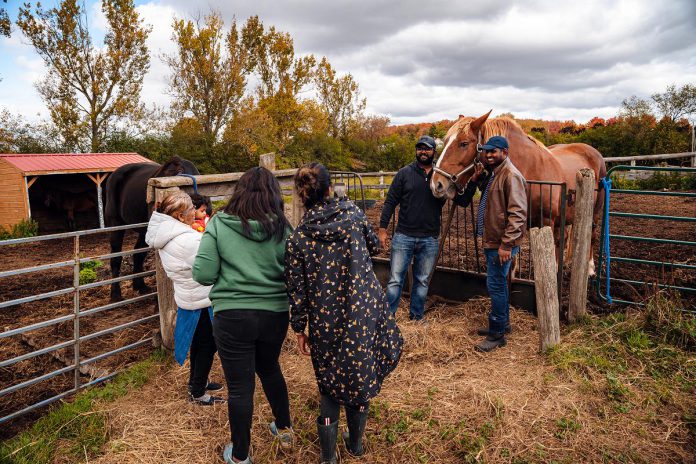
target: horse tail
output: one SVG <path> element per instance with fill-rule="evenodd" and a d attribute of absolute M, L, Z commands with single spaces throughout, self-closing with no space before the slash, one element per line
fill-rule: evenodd
<path fill-rule="evenodd" d="M 159 169 L 155 171 L 151 178 L 158 177 L 165 177 L 174 176 L 178 174 L 183 173 L 185 169 L 183 165 L 183 161 L 180 157 L 175 155 L 163 164 Z"/>

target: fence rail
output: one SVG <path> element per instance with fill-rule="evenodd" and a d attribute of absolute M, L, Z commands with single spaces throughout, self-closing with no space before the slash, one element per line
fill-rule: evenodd
<path fill-rule="evenodd" d="M 147 223 L 80 231 L 0 241 L 0 249 L 15 245 L 43 242 L 61 239 L 73 239 L 73 259 L 69 260 L 0 272 L 0 278 L 24 275 L 51 269 L 73 268 L 73 282 L 72 286 L 41 294 L 0 302 L 0 309 L 67 294 L 73 294 L 73 310 L 70 314 L 0 332 L 0 340 L 68 322 L 73 322 L 73 330 L 72 339 L 9 358 L 0 360 L 0 368 L 5 368 L 20 362 L 56 352 L 63 349 L 73 348 L 72 363 L 68 366 L 45 373 L 4 388 L 0 392 L 0 398 L 63 374 L 74 373 L 72 387 L 57 394 L 0 417 L 0 425 L 32 411 L 60 400 L 82 389 L 109 380 L 121 371 L 101 375 L 95 379 L 82 384 L 81 371 L 85 366 L 132 349 L 153 343 L 155 337 L 148 337 L 101 354 L 85 359 L 80 349 L 81 342 L 91 340 L 158 319 L 159 315 L 155 314 L 107 328 L 85 335 L 80 334 L 80 319 L 105 311 L 151 299 L 158 294 L 155 292 L 81 311 L 80 291 L 131 279 L 154 275 L 156 271 L 148 271 L 81 285 L 79 280 L 80 264 L 91 260 L 133 255 L 147 252 L 151 248 L 142 248 L 116 253 L 109 253 L 86 258 L 80 257 L 80 238 L 88 235 L 101 234 L 119 230 L 130 230 L 146 227 Z"/>

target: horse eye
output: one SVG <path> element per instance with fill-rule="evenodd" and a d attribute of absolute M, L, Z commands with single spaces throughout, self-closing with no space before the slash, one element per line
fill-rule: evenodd
<path fill-rule="evenodd" d="M 468 142 L 460 142 L 459 144 L 459 148 L 466 148 L 468 146 Z"/>

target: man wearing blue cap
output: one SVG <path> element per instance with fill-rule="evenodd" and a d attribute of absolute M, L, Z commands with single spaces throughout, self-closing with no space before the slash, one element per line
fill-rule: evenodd
<path fill-rule="evenodd" d="M 421 136 L 416 144 L 416 161 L 398 171 L 391 183 L 380 218 L 379 237 L 383 247 L 387 238 L 387 228 L 397 205 L 399 208 L 398 222 L 391 245 L 390 275 L 386 292 L 391 311 L 396 314 L 407 269 L 413 259 L 413 286 L 410 300 L 409 319 L 419 321 L 423 319 L 425 302 L 427 297 L 430 273 L 436 263 L 439 245 L 438 238 L 440 232 L 441 212 L 446 200 L 434 197 L 429 187 L 436 144 L 431 136 Z M 473 193 L 472 189 L 472 195 L 456 195 L 454 202 L 461 206 L 467 206 Z M 479 171 L 474 176 L 478 177 Z"/>
<path fill-rule="evenodd" d="M 519 245 L 526 230 L 527 209 L 526 180 L 508 157 L 509 147 L 507 139 L 501 136 L 493 136 L 480 149 L 480 159 L 489 174 L 487 178 L 481 181 L 481 197 L 478 208 L 476 235 L 482 237 L 487 264 L 487 287 L 491 301 L 491 310 L 489 314 L 489 325 L 487 329 L 479 329 L 478 333 L 487 337 L 474 348 L 478 351 L 487 352 L 506 344 L 505 334 L 511 332 L 509 317 L 509 292 L 507 280 L 513 257 L 519 252 Z"/>

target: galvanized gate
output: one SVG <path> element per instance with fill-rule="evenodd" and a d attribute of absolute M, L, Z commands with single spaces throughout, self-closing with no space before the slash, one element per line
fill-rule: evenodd
<path fill-rule="evenodd" d="M 652 288 L 666 289 L 682 293 L 693 310 L 696 291 L 696 265 L 692 264 L 696 257 L 696 228 L 692 227 L 696 220 L 696 193 L 687 191 L 669 191 L 618 189 L 612 188 L 611 174 L 619 172 L 643 171 L 687 173 L 696 175 L 696 168 L 621 166 L 610 168 L 604 180 L 606 193 L 601 233 L 602 241 L 599 253 L 599 264 L 595 287 L 598 297 L 605 302 L 638 305 L 644 305 L 644 300 Z M 654 209 L 667 208 L 667 204 L 681 202 L 675 207 L 684 214 L 675 215 L 644 211 L 651 205 L 643 205 L 641 212 L 614 211 L 612 200 L 618 195 L 629 195 L 637 204 L 642 197 L 655 198 Z"/>
<path fill-rule="evenodd" d="M 155 275 L 155 270 L 147 270 L 142 272 L 90 283 L 80 284 L 80 264 L 93 260 L 128 256 L 148 252 L 150 247 L 89 257 L 81 256 L 80 237 L 120 230 L 144 228 L 147 223 L 101 229 L 87 230 L 27 238 L 0 241 L 0 251 L 12 246 L 39 242 L 49 244 L 61 239 L 71 239 L 73 243 L 73 257 L 68 260 L 0 272 L 0 279 L 16 276 L 27 276 L 27 286 L 31 286 L 31 275 L 37 272 L 65 268 L 72 268 L 72 285 L 65 288 L 0 302 L 0 311 L 7 311 L 12 307 L 33 302 L 45 301 L 61 295 L 72 295 L 72 312 L 62 316 L 6 330 L 0 333 L 0 344 L 14 337 L 21 337 L 30 332 L 71 322 L 72 335 L 68 340 L 57 343 L 49 339 L 41 340 L 43 347 L 23 354 L 11 353 L 8 358 L 0 358 L 0 368 L 9 375 L 14 365 L 62 350 L 70 350 L 70 365 L 51 371 L 39 368 L 40 375 L 24 379 L 17 383 L 0 386 L 0 402 L 5 403 L 6 397 L 12 399 L 12 394 L 65 374 L 72 374 L 71 386 L 50 397 L 36 401 L 36 396 L 31 404 L 17 404 L 14 400 L 11 404 L 20 408 L 0 408 L 0 425 L 32 411 L 60 400 L 82 389 L 105 381 L 117 375 L 120 371 L 99 374 L 96 378 L 83 379 L 81 371 L 97 362 L 120 353 L 153 343 L 153 336 L 148 336 L 128 344 L 87 358 L 81 350 L 81 345 L 88 341 L 159 319 L 159 314 L 154 314 L 86 334 L 81 328 L 81 320 L 131 304 L 151 299 L 157 296 L 155 292 L 92 308 L 85 309 L 79 292 L 114 283 Z M 53 388 L 46 387 L 46 391 L 53 391 Z"/>

